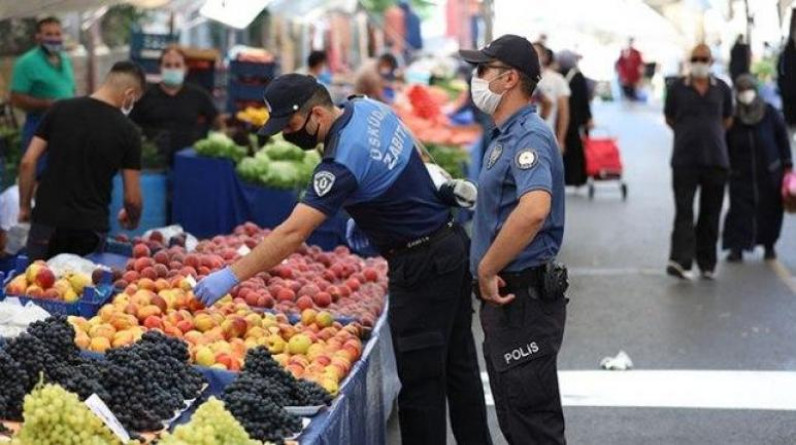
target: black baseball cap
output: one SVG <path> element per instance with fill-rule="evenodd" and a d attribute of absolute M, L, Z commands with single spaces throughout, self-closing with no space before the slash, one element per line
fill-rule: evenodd
<path fill-rule="evenodd" d="M 508 34 L 500 37 L 489 44 L 485 47 L 479 50 L 460 50 L 458 54 L 467 62 L 473 64 L 480 64 L 488 62 L 492 60 L 498 60 L 515 69 L 527 75 L 533 80 L 538 82 L 541 78 L 541 68 L 538 56 L 533 46 L 526 38 L 515 35 Z"/>
<path fill-rule="evenodd" d="M 265 89 L 264 102 L 269 111 L 269 119 L 258 132 L 259 135 L 270 136 L 282 131 L 292 117 L 312 96 L 319 88 L 323 88 L 314 77 L 300 74 L 288 74 L 278 77 L 271 81 Z"/>

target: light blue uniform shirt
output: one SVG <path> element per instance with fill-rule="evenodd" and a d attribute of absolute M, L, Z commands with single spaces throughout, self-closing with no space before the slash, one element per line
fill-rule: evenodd
<path fill-rule="evenodd" d="M 478 266 L 510 214 L 517 206 L 521 197 L 528 192 L 540 190 L 550 193 L 552 198 L 550 212 L 542 227 L 533 240 L 503 271 L 516 272 L 543 264 L 555 258 L 559 251 L 563 239 L 565 216 L 565 193 L 563 160 L 555 138 L 551 130 L 537 114 L 535 108 L 529 105 L 521 109 L 493 131 L 493 136 L 484 156 L 478 182 L 478 196 L 474 219 L 471 252 L 471 271 L 476 276 Z"/>

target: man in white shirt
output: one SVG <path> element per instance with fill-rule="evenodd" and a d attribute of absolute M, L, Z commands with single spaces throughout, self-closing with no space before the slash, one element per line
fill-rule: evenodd
<path fill-rule="evenodd" d="M 565 141 L 570 119 L 569 112 L 569 98 L 572 94 L 568 83 L 564 77 L 552 68 L 553 58 L 553 53 L 543 45 L 537 42 L 534 46 L 541 62 L 543 67 L 542 78 L 537 87 L 538 90 L 549 99 L 552 105 L 548 114 L 542 116 L 555 133 L 560 148 L 563 153 L 566 150 Z"/>

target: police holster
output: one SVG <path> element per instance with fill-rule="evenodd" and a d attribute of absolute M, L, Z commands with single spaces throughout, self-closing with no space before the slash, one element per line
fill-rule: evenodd
<path fill-rule="evenodd" d="M 569 286 L 567 268 L 563 264 L 554 262 L 548 262 L 546 264 L 515 273 L 507 272 L 499 275 L 505 281 L 506 286 L 500 290 L 501 295 L 516 293 L 521 290 L 532 288 L 536 289 L 540 300 L 551 302 L 564 298 L 565 293 Z"/>

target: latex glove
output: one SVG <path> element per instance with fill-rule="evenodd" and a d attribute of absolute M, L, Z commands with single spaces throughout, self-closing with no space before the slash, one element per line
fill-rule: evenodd
<path fill-rule="evenodd" d="M 195 296 L 207 307 L 212 305 L 227 294 L 235 286 L 240 282 L 232 271 L 230 267 L 225 267 L 224 269 L 214 272 L 203 279 L 198 283 L 194 290 Z"/>
<path fill-rule="evenodd" d="M 353 219 L 349 218 L 346 225 L 346 239 L 350 247 L 357 252 L 363 252 L 370 249 L 370 242 L 366 235 L 357 227 L 355 222 Z"/>
<path fill-rule="evenodd" d="M 476 204 L 477 196 L 477 188 L 475 184 L 470 181 L 463 179 L 455 179 L 450 181 L 453 185 L 453 194 L 458 205 L 463 208 L 470 209 L 474 209 Z"/>

